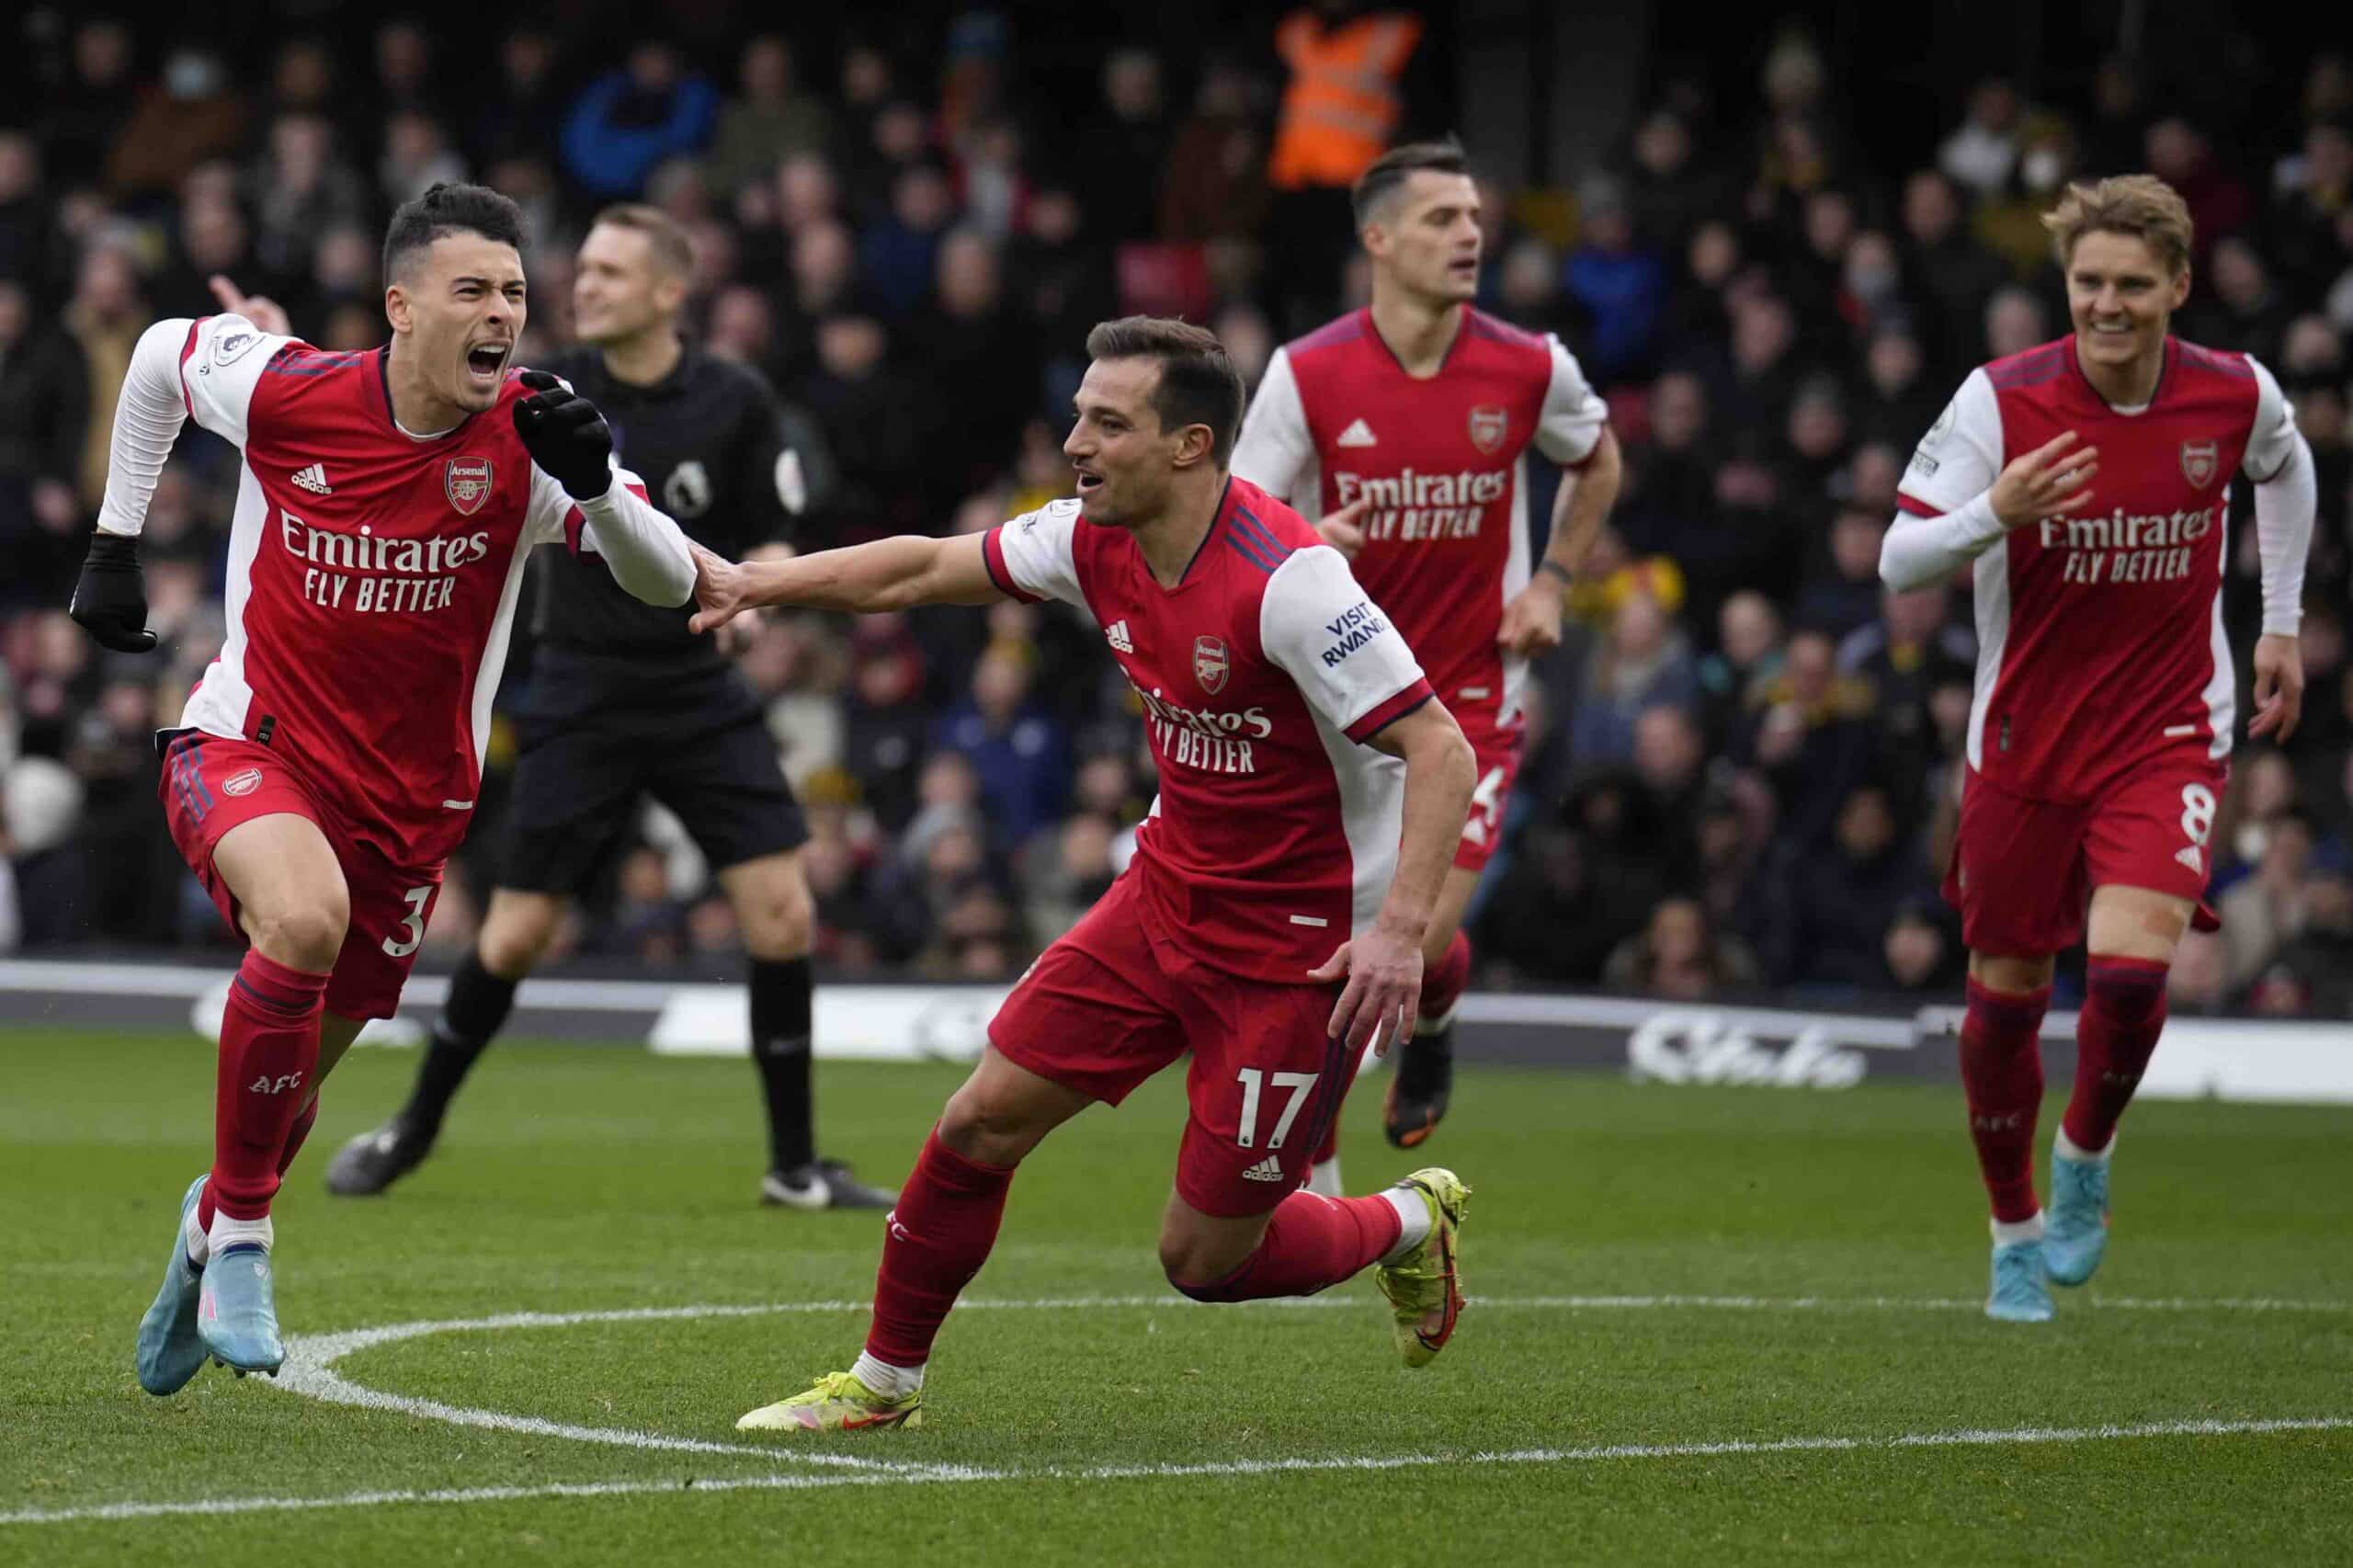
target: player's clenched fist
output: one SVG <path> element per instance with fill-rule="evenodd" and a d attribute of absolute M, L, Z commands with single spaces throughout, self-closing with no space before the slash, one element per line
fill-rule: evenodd
<path fill-rule="evenodd" d="M 69 607 L 69 615 L 104 646 L 116 652 L 139 653 L 153 651 L 158 642 L 155 633 L 146 629 L 147 606 L 134 538 L 100 531 L 95 534 Z"/>
<path fill-rule="evenodd" d="M 524 369 L 519 378 L 535 394 L 514 403 L 513 415 L 516 429 L 535 463 L 557 480 L 574 498 L 587 501 L 604 494 L 610 487 L 613 444 L 609 427 L 596 406 L 549 372 Z"/>
<path fill-rule="evenodd" d="M 2069 452 L 2079 437 L 2069 430 L 2010 463 L 1999 475 L 1988 494 L 1993 511 L 2006 529 L 2075 510 L 2090 497 L 2089 481 L 2097 471 L 2097 449 L 2095 446 Z"/>

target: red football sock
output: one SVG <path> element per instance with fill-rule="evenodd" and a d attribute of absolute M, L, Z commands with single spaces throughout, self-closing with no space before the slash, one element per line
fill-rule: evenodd
<path fill-rule="evenodd" d="M 266 1217 L 279 1183 L 280 1158 L 312 1089 L 318 1054 L 323 996 L 330 976 L 291 970 L 249 949 L 230 990 L 222 1028 L 216 1085 L 215 1161 L 200 1208 L 200 1221 L 209 1227 L 214 1208 L 234 1219 L 256 1220 Z"/>
<path fill-rule="evenodd" d="M 2043 1083 L 2038 1032 L 2050 998 L 2049 986 L 2023 995 L 1993 992 L 1972 981 L 1967 985 L 1967 1008 L 1961 1034 L 1960 1058 L 1972 1135 L 1995 1221 L 2012 1222 L 2030 1220 L 2039 1210 L 2032 1181 L 2032 1148 Z"/>
<path fill-rule="evenodd" d="M 1419 1017 L 1425 1019 L 1442 1017 L 1455 1006 L 1466 987 L 1472 960 L 1472 946 L 1466 935 L 1458 930 L 1438 963 L 1426 971 L 1420 994 Z"/>
<path fill-rule="evenodd" d="M 313 1094 L 289 1131 L 285 1145 L 278 1157 L 277 1171 L 281 1179 L 290 1168 L 315 1123 L 319 1108 L 317 1096 Z"/>
<path fill-rule="evenodd" d="M 2153 1054 L 2167 1015 L 2166 965 L 2154 960 L 2094 955 L 2087 962 L 2087 994 L 2078 1016 L 2076 1068 L 2072 1095 L 2062 1123 L 2067 1137 L 2076 1147 L 2088 1153 L 2107 1148 Z"/>
<path fill-rule="evenodd" d="M 889 1216 L 867 1352 L 888 1366 L 915 1369 L 926 1363 L 939 1326 L 961 1292 L 985 1262 L 998 1232 L 1014 1168 L 984 1165 L 963 1158 L 941 1142 L 935 1127 Z"/>
<path fill-rule="evenodd" d="M 1256 1251 L 1233 1274 L 1208 1285 L 1176 1284 L 1177 1290 L 1199 1301 L 1222 1302 L 1310 1295 L 1353 1277 L 1397 1245 L 1403 1224 L 1396 1209 L 1381 1195 L 1335 1199 L 1302 1191 L 1291 1193 L 1275 1210 Z"/>

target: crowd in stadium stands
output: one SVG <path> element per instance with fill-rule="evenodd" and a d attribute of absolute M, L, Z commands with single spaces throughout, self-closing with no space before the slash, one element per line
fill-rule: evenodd
<path fill-rule="evenodd" d="M 2218 147 L 2123 60 L 2103 68 L 2086 101 L 2051 107 L 2005 81 L 1975 86 L 1929 168 L 1876 168 L 1818 51 L 1791 36 L 1764 62 L 1762 119 L 1723 125 L 1670 92 L 1558 200 L 1489 189 L 1483 306 L 1566 338 L 1608 398 L 1631 469 L 1626 494 L 1574 602 L 1574 631 L 1532 681 L 1532 753 L 1474 923 L 1485 983 L 1593 983 L 1685 999 L 1771 986 L 1823 996 L 1955 989 L 1963 954 L 1938 893 L 1976 652 L 1965 586 L 1883 594 L 1875 566 L 1908 452 L 1971 365 L 2065 333 L 2064 296 L 2036 218 L 2069 176 L 2150 168 L 2184 191 L 2198 224 L 2197 284 L 2182 335 L 2262 357 L 2289 390 L 2322 472 L 2303 648 L 2310 689 L 2302 728 L 2286 746 L 2243 748 L 2214 842 L 2221 936 L 2189 939 L 2173 973 L 2176 1011 L 2353 1014 L 2353 665 L 2346 658 L 2353 250 L 2353 81 L 2341 56 L 2311 61 L 2274 143 Z M 0 769 L 6 773 L 0 943 L 224 941 L 163 834 L 149 735 L 217 646 L 233 454 L 193 432 L 155 496 L 143 547 L 160 656 L 107 655 L 62 614 L 101 489 L 114 396 L 137 333 L 156 315 L 205 313 L 212 272 L 284 302 L 301 334 L 334 348 L 383 341 L 377 250 L 386 211 L 435 180 L 481 177 L 522 200 L 534 224 L 529 351 L 565 337 L 571 245 L 599 203 L 642 196 L 686 222 L 699 242 L 702 340 L 766 371 L 791 406 L 813 493 L 799 547 L 986 526 L 1066 491 L 1059 441 L 1089 323 L 1139 308 L 1211 323 L 1253 380 L 1275 344 L 1364 297 L 1360 262 L 1302 301 L 1270 285 L 1268 136 L 1279 69 L 1113 52 L 1091 110 L 1060 106 L 1051 156 L 1003 84 L 985 13 L 926 56 L 858 45 L 820 60 L 775 37 L 744 41 L 718 76 L 659 42 L 609 50 L 519 30 L 499 45 L 497 90 L 446 97 L 426 31 L 389 21 L 358 59 L 299 39 L 235 74 L 199 49 L 155 51 L 105 20 L 70 33 L 35 117 L 0 133 Z M 1117 874 L 1154 787 L 1131 702 L 1089 629 L 1053 606 L 767 621 L 740 655 L 808 812 L 824 971 L 1003 979 L 1067 926 Z M 657 816 L 614 868 L 611 900 L 566 932 L 571 950 L 688 966 L 735 937 L 682 835 Z M 504 800 L 502 726 L 474 846 L 453 871 L 429 939 L 450 955 L 469 940 Z M 2256 618 L 2252 527 L 2237 528 L 2226 603 L 2244 669 Z"/>

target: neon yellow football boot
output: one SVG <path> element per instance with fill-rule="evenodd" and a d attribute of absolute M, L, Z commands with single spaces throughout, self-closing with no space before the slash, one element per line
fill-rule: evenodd
<path fill-rule="evenodd" d="M 919 1427 L 923 1421 L 920 1388 L 894 1400 L 877 1393 L 849 1370 L 822 1375 L 813 1387 L 787 1400 L 756 1409 L 742 1416 L 735 1425 L 738 1430 L 848 1431 L 890 1426 Z"/>
<path fill-rule="evenodd" d="M 1393 1339 L 1405 1366 L 1418 1368 L 1432 1361 L 1451 1337 L 1464 1305 L 1458 1267 L 1458 1236 L 1471 1190 L 1450 1169 L 1428 1166 L 1412 1173 L 1398 1185 L 1418 1192 L 1431 1209 L 1430 1230 L 1423 1242 L 1397 1261 L 1377 1267 L 1376 1283 L 1393 1308 Z"/>

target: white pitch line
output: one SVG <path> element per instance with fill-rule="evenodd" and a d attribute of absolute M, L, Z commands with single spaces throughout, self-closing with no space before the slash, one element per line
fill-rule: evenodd
<path fill-rule="evenodd" d="M 1295 1460 L 1012 1470 L 938 1467 L 881 1473 L 789 1473 L 730 1478 L 592 1483 L 424 1491 L 372 1491 L 313 1497 L 252 1497 L 120 1503 L 0 1514 L 0 1527 L 382 1506 L 871 1486 L 1054 1481 L 1218 1478 L 1340 1471 L 1380 1471 L 1441 1465 L 1562 1464 L 1822 1452 L 1884 1451 L 1964 1447 L 2041 1445 L 2179 1437 L 2232 1437 L 2353 1430 L 2353 1416 L 2233 1420 L 2194 1419 L 2064 1428 L 1964 1429 L 1900 1434 L 1890 1437 L 1823 1437 L 1664 1444 L 1618 1444 L 1450 1455 L 1336 1456 Z"/>
<path fill-rule="evenodd" d="M 354 1382 L 335 1369 L 336 1362 L 360 1351 L 426 1336 L 453 1333 L 567 1327 L 594 1324 L 669 1322 L 863 1311 L 869 1303 L 847 1300 L 743 1304 L 706 1304 L 561 1312 L 516 1312 L 472 1319 L 422 1321 L 293 1337 L 276 1388 L 327 1403 L 393 1413 L 468 1427 L 651 1451 L 745 1457 L 822 1468 L 957 1478 L 970 1468 L 876 1459 L 802 1448 L 776 1448 L 563 1422 L 379 1390 Z M 1486 1309 L 1818 1311 L 1834 1310 L 1979 1310 L 1975 1301 L 1887 1298 L 1773 1298 L 1667 1294 L 1613 1296 L 1550 1295 L 1474 1298 L 1472 1303 Z M 1028 1311 L 1137 1308 L 1224 1312 L 1175 1295 L 1106 1296 L 968 1301 L 958 1311 Z M 1261 1311 L 1362 1310 L 1361 1297 L 1314 1296 L 1250 1303 Z M 2179 1300 L 2132 1302 L 2137 1307 L 2185 1311 L 2200 1303 Z M 2321 1303 L 2269 1303 L 2265 1308 Z"/>

